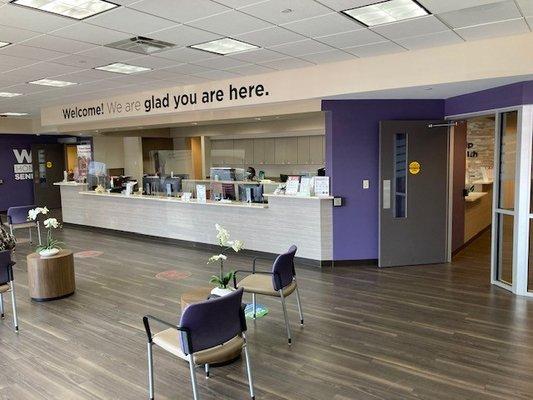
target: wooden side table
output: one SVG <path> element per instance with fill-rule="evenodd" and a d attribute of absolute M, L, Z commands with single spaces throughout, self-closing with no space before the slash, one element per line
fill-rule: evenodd
<path fill-rule="evenodd" d="M 181 307 L 183 312 L 187 306 L 196 303 L 207 300 L 209 295 L 211 294 L 212 287 L 198 287 L 186 292 L 182 294 L 181 299 Z M 241 357 L 242 349 L 237 349 L 236 351 L 228 355 L 225 359 L 221 359 L 220 362 L 214 364 L 210 364 L 211 367 L 217 367 L 226 365 L 231 363 L 235 361 Z"/>
<path fill-rule="evenodd" d="M 75 293 L 75 286 L 74 259 L 72 251 L 61 249 L 59 253 L 51 257 L 42 258 L 38 253 L 28 254 L 27 259 L 28 279 L 30 298 L 38 302 L 55 300 L 67 297 Z"/>

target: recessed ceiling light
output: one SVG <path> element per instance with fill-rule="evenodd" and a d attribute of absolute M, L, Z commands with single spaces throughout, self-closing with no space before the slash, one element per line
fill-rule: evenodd
<path fill-rule="evenodd" d="M 233 39 L 229 38 L 224 38 L 208 42 L 189 46 L 191 48 L 201 50 L 212 53 L 220 55 L 225 55 L 233 53 L 242 52 L 250 50 L 259 48 L 258 46 L 247 43 Z"/>
<path fill-rule="evenodd" d="M 5 47 L 11 44 L 10 42 L 4 42 L 0 41 L 0 48 Z"/>
<path fill-rule="evenodd" d="M 71 18 L 78 20 L 82 20 L 115 8 L 120 6 L 118 5 L 106 0 L 11 0 L 11 3 L 18 5 L 35 9 Z"/>
<path fill-rule="evenodd" d="M 0 97 L 5 97 L 9 98 L 13 97 L 20 96 L 23 94 L 19 93 L 3 92 L 0 92 Z"/>
<path fill-rule="evenodd" d="M 24 116 L 29 115 L 28 113 L 14 112 L 6 112 L 4 113 L 0 113 L 0 116 L 4 116 L 8 117 L 9 116 Z"/>
<path fill-rule="evenodd" d="M 33 84 L 46 86 L 61 87 L 76 85 L 78 84 L 73 82 L 55 80 L 47 79 L 39 79 L 41 80 L 31 81 L 28 83 Z"/>
<path fill-rule="evenodd" d="M 378 3 L 342 11 L 347 15 L 353 18 L 359 22 L 367 26 L 373 26 L 400 21 L 421 16 L 427 15 L 430 13 L 415 0 L 389 0 Z"/>
<path fill-rule="evenodd" d="M 131 74 L 153 70 L 150 68 L 144 67 L 131 65 L 122 63 L 113 63 L 103 66 L 95 67 L 95 69 L 105 71 L 124 74 Z"/>

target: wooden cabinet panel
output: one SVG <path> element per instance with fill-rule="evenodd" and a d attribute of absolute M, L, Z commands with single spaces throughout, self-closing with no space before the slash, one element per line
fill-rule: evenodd
<path fill-rule="evenodd" d="M 298 164 L 298 138 L 296 137 L 289 137 L 291 138 L 286 138 L 285 157 L 285 163 L 288 164 Z"/>
<path fill-rule="evenodd" d="M 324 164 L 324 158 L 325 160 L 324 154 L 325 148 L 324 150 L 325 144 L 324 146 L 325 136 L 310 136 L 310 164 L 320 165 Z"/>
<path fill-rule="evenodd" d="M 276 150 L 275 139 L 264 139 L 264 163 L 267 164 L 275 164 L 276 158 Z"/>
<path fill-rule="evenodd" d="M 305 165 L 305 164 L 309 164 L 310 160 L 310 137 L 308 136 L 302 136 L 297 138 L 298 142 L 297 144 L 298 150 L 298 154 L 297 156 L 298 160 L 298 164 Z"/>
<path fill-rule="evenodd" d="M 277 138 L 273 140 L 275 141 L 275 164 L 281 165 L 286 163 L 286 157 L 287 139 L 285 138 Z"/>
<path fill-rule="evenodd" d="M 241 139 L 243 140 L 239 140 L 240 144 L 239 148 L 243 148 L 243 162 L 241 162 L 245 165 L 250 165 L 254 163 L 254 144 L 252 139 Z"/>
<path fill-rule="evenodd" d="M 254 139 L 253 142 L 253 158 L 254 164 L 265 164 L 265 139 Z"/>
<path fill-rule="evenodd" d="M 234 142 L 231 138 L 230 140 L 213 140 L 211 143 L 211 160 L 213 166 L 219 166 L 230 165 L 235 162 L 234 151 Z"/>

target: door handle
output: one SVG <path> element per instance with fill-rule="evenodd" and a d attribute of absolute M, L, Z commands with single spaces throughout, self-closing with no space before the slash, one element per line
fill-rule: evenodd
<path fill-rule="evenodd" d="M 383 180 L 383 185 L 382 183 L 383 190 L 383 199 L 382 201 L 383 209 L 390 209 L 391 205 L 391 181 L 389 180 Z"/>

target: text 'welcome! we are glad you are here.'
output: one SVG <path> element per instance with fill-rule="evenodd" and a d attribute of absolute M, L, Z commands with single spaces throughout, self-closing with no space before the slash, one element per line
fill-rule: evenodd
<path fill-rule="evenodd" d="M 98 116 L 109 114 L 117 115 L 143 111 L 147 113 L 153 112 L 157 110 L 170 109 L 177 110 L 181 108 L 195 105 L 222 102 L 228 99 L 232 101 L 264 97 L 269 96 L 269 92 L 265 89 L 264 85 L 260 84 L 237 86 L 231 84 L 225 89 L 217 89 L 207 90 L 200 92 L 194 92 L 175 94 L 167 93 L 161 96 L 152 95 L 142 100 L 133 100 L 124 102 L 116 101 L 103 102 L 97 105 L 85 107 L 70 107 L 62 109 L 63 119 L 75 119 Z"/>

